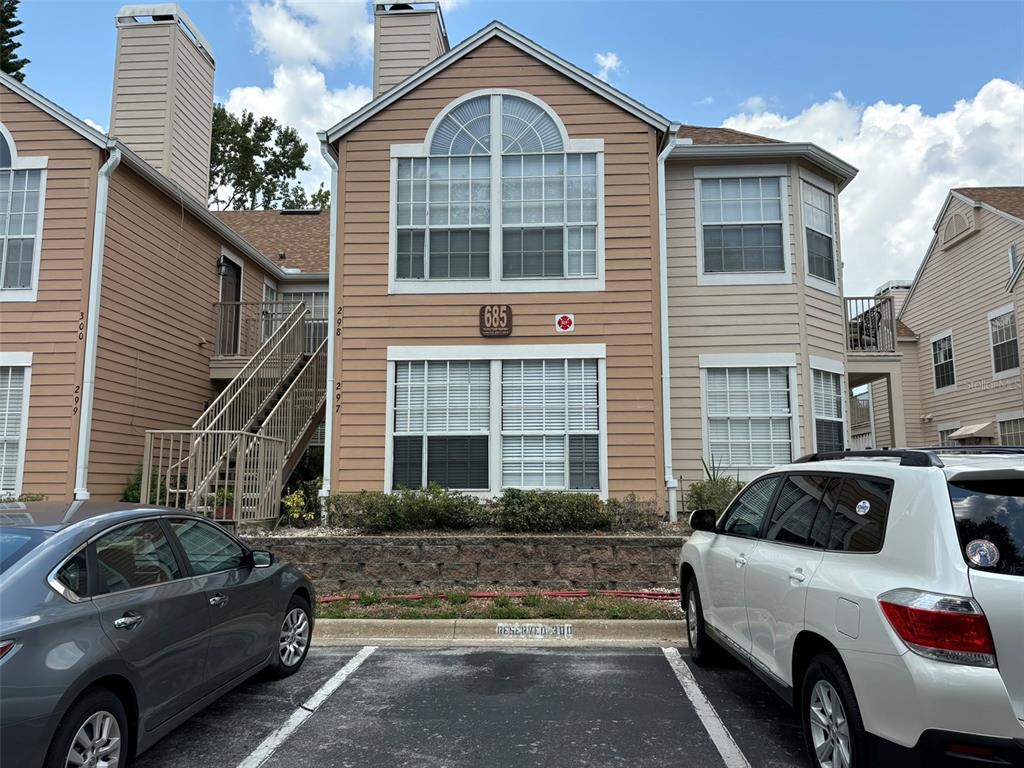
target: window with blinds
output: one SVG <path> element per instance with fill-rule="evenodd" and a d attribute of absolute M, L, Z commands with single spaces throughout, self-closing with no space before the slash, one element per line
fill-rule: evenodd
<path fill-rule="evenodd" d="M 485 361 L 395 362 L 394 422 L 392 488 L 421 488 L 433 482 L 446 488 L 466 490 L 486 490 L 489 485 L 490 363 Z"/>
<path fill-rule="evenodd" d="M 0 370 L 0 496 L 14 494 L 17 490 L 16 486 L 21 452 L 22 430 L 25 389 L 25 369 L 21 367 L 2 366 Z"/>
<path fill-rule="evenodd" d="M 600 486 L 598 368 L 596 360 L 531 360 L 527 361 L 503 361 L 502 366 L 502 484 L 506 487 L 584 490 L 597 490 Z"/>
<path fill-rule="evenodd" d="M 832 194 L 804 181 L 802 185 L 803 216 L 805 225 L 808 266 L 809 274 L 831 283 L 836 283 L 836 271 L 834 237 L 834 198 Z"/>
<path fill-rule="evenodd" d="M 784 367 L 760 368 L 706 368 L 705 396 L 706 400 L 708 446 L 713 462 L 728 468 L 768 467 L 792 461 L 792 408 L 788 369 Z"/>
<path fill-rule="evenodd" d="M 814 369 L 812 373 L 813 377 L 813 399 L 815 422 L 816 450 L 820 452 L 839 452 L 845 448 L 843 416 L 843 395 L 842 376 L 836 373 Z"/>

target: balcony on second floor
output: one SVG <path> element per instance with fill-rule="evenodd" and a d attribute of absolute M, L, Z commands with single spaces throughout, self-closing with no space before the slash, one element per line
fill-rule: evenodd
<path fill-rule="evenodd" d="M 872 297 L 849 297 L 845 298 L 846 318 L 846 336 L 847 350 L 849 354 L 874 355 L 891 355 L 896 353 L 897 327 L 892 296 L 874 296 Z"/>
<path fill-rule="evenodd" d="M 211 379 L 232 378 L 288 317 L 297 304 L 297 300 L 280 300 L 264 302 L 219 302 L 214 305 L 214 314 L 216 323 L 211 368 Z M 310 355 L 316 350 L 327 335 L 328 318 L 318 316 L 324 313 L 311 310 L 307 312 L 305 332 L 305 352 Z"/>

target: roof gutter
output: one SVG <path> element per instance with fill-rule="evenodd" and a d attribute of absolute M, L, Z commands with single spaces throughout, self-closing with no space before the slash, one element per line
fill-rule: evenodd
<path fill-rule="evenodd" d="M 88 480 L 89 459 L 95 388 L 95 383 L 103 267 L 110 178 L 122 159 L 122 153 L 116 142 L 109 142 L 110 155 L 98 172 L 96 200 L 94 215 L 90 278 L 88 300 L 88 310 L 85 332 L 85 353 L 76 466 L 74 497 L 81 500 L 89 499 Z"/>
<path fill-rule="evenodd" d="M 669 128 L 666 145 L 659 154 L 657 159 L 659 264 L 661 362 L 662 409 L 663 413 L 663 440 L 664 466 L 669 518 L 669 522 L 676 523 L 678 518 L 678 483 L 674 475 L 673 461 L 670 353 L 669 334 L 668 267 L 666 193 L 666 160 L 677 147 L 679 124 L 672 124 Z"/>
<path fill-rule="evenodd" d="M 340 208 L 338 197 L 339 183 L 339 167 L 337 150 L 328 141 L 325 133 L 320 133 L 321 153 L 330 167 L 331 177 L 331 200 L 329 230 L 328 268 L 329 336 L 332 340 L 327 346 L 327 362 L 325 408 L 325 430 L 322 486 L 318 495 L 325 501 L 331 494 L 331 485 L 333 441 L 336 336 L 339 325 L 338 309 L 336 296 L 338 256 L 336 252 L 337 242 L 337 224 Z M 321 507 L 322 523 L 327 524 L 327 507 L 325 502 Z"/>
<path fill-rule="evenodd" d="M 805 159 L 824 169 L 837 177 L 841 191 L 857 176 L 858 169 L 834 155 L 812 143 L 787 143 L 773 144 L 687 144 L 677 143 L 671 154 L 672 157 L 695 159 L 731 159 L 740 160 L 786 158 L 796 157 Z"/>

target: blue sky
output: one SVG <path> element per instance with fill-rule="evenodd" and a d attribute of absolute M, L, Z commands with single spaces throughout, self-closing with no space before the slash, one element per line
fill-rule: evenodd
<path fill-rule="evenodd" d="M 863 169 L 843 199 L 848 287 L 872 291 L 874 280 L 911 277 L 930 236 L 929 225 L 949 185 L 1024 183 L 1024 3 L 948 2 L 486 2 L 482 0 L 449 0 L 445 17 L 453 45 L 493 19 L 499 19 L 581 67 L 598 73 L 595 55 L 614 53 L 619 64 L 606 73 L 610 82 L 671 119 L 706 125 L 727 124 L 784 138 L 816 141 Z M 233 108 L 269 113 L 296 126 L 307 140 L 367 100 L 372 68 L 365 39 L 369 3 L 304 3 L 299 0 L 183 0 L 182 5 L 213 45 L 217 61 L 216 94 Z M 115 36 L 114 15 L 125 2 L 24 0 L 20 15 L 24 23 L 22 55 L 30 58 L 27 83 L 82 118 L 107 126 Z M 908 159 L 897 189 L 878 195 L 895 155 Z M 311 147 L 309 183 L 325 178 L 315 147 Z M 300 33 L 317 45 L 295 46 L 284 31 Z"/>

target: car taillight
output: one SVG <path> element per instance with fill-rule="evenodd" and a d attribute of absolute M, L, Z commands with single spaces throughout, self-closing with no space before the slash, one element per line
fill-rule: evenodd
<path fill-rule="evenodd" d="M 6 640 L 4 641 L 0 641 L 0 659 L 2 659 L 13 649 L 16 644 L 14 640 Z"/>
<path fill-rule="evenodd" d="M 987 620 L 979 604 L 971 598 L 938 594 L 903 588 L 884 593 L 878 599 L 882 610 L 890 624 L 911 651 L 925 657 L 945 662 L 988 667 L 996 667 L 994 644 Z"/>

